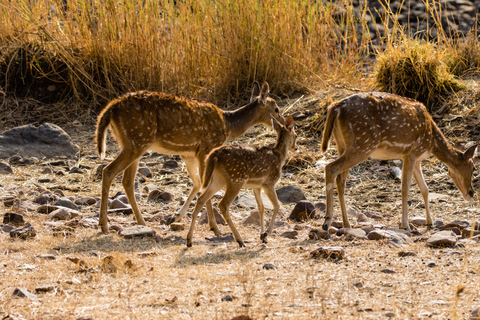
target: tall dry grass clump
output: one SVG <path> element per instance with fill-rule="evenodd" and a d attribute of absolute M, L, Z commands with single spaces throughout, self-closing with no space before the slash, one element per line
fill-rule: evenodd
<path fill-rule="evenodd" d="M 304 90 L 332 78 L 345 79 L 356 75 L 365 60 L 368 37 L 357 31 L 368 30 L 357 18 L 349 0 L 342 0 L 335 3 L 304 0 L 297 1 L 217 0 L 184 0 L 106 1 L 96 0 L 88 1 L 54 0 L 44 1 L 0 0 L 0 42 L 3 48 L 0 60 L 0 85 L 5 92 L 13 92 L 20 95 L 27 90 L 53 90 L 52 83 L 66 96 L 74 95 L 78 98 L 104 101 L 127 90 L 148 89 L 206 99 L 217 103 L 240 98 L 254 80 L 267 80 L 275 85 L 278 93 L 290 93 L 297 90 Z M 38 88 L 42 77 L 46 79 L 47 88 Z"/>

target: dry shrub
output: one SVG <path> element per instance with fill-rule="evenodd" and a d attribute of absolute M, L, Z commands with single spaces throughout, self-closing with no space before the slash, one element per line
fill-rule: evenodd
<path fill-rule="evenodd" d="M 425 104 L 431 111 L 442 102 L 447 96 L 464 88 L 449 71 L 448 67 L 445 63 L 445 52 L 436 47 L 433 43 L 425 41 L 409 39 L 405 37 L 401 42 L 389 44 L 385 50 L 377 56 L 377 62 L 374 73 L 375 85 L 381 91 L 389 92 L 419 100 Z"/>
<path fill-rule="evenodd" d="M 452 73 L 457 76 L 461 76 L 478 74 L 480 71 L 480 42 L 476 31 L 471 31 L 464 37 L 462 37 L 452 40 L 447 48 L 447 58 L 446 62 Z"/>

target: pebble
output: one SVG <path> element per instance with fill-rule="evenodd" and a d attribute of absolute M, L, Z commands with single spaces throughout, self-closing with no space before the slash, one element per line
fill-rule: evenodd
<path fill-rule="evenodd" d="M 20 298 L 26 298 L 31 299 L 33 300 L 38 298 L 36 295 L 30 292 L 25 288 L 16 288 L 13 292 L 13 296 Z"/>
<path fill-rule="evenodd" d="M 300 188 L 296 186 L 292 186 L 288 185 L 278 189 L 276 191 L 279 201 L 283 204 L 297 203 L 298 202 L 302 200 L 306 200 L 306 198 L 303 192 Z"/>
<path fill-rule="evenodd" d="M 151 178 L 153 176 L 151 170 L 147 167 L 143 167 L 138 169 L 138 173 L 139 173 L 145 177 L 147 178 Z"/>
<path fill-rule="evenodd" d="M 456 244 L 457 240 L 455 233 L 449 230 L 444 230 L 446 231 L 441 231 L 434 234 L 427 240 L 426 245 L 430 247 L 452 247 Z"/>
<path fill-rule="evenodd" d="M 226 301 L 230 302 L 234 300 L 234 296 L 230 295 L 228 295 L 224 296 L 222 299 L 221 297 L 221 301 Z"/>
<path fill-rule="evenodd" d="M 18 238 L 23 240 L 27 240 L 35 237 L 36 236 L 36 232 L 34 228 L 28 223 L 22 228 L 17 228 L 10 231 L 10 237 L 14 238 Z"/>
<path fill-rule="evenodd" d="M 23 215 L 22 215 L 18 213 L 8 212 L 10 213 L 5 213 L 3 220 L 3 224 L 10 224 L 18 227 L 24 225 L 25 223 Z"/>
<path fill-rule="evenodd" d="M 172 160 L 166 160 L 163 165 L 163 168 L 168 169 L 175 169 L 179 167 L 178 163 L 176 162 L 178 161 Z"/>
<path fill-rule="evenodd" d="M 65 207 L 66 208 L 61 208 L 54 211 L 49 214 L 49 215 L 52 219 L 63 220 L 69 220 L 81 216 L 81 214 L 79 211 L 70 209 Z"/>
<path fill-rule="evenodd" d="M 317 249 L 310 252 L 310 255 L 315 258 L 318 257 L 330 258 L 335 259 L 343 259 L 345 255 L 345 252 L 343 248 L 338 246 L 334 246 L 336 247 L 321 247 Z"/>
<path fill-rule="evenodd" d="M 182 223 L 171 223 L 170 226 L 170 230 L 173 231 L 181 231 L 185 230 L 185 225 Z"/>
<path fill-rule="evenodd" d="M 288 220 L 292 221 L 301 222 L 309 219 L 313 219 L 315 215 L 316 209 L 314 205 L 310 202 L 306 200 L 302 200 L 298 202 L 297 202 L 295 206 L 290 214 L 288 218 Z"/>
<path fill-rule="evenodd" d="M 77 210 L 79 209 L 78 206 L 73 203 L 70 199 L 66 198 L 60 198 L 52 204 L 55 206 L 60 206 L 68 208 L 75 210 Z"/>
<path fill-rule="evenodd" d="M 123 229 L 118 233 L 122 236 L 127 239 L 136 238 L 150 237 L 154 237 L 155 235 L 155 231 L 149 227 L 141 225 L 135 225 L 137 226 L 128 227 Z"/>
<path fill-rule="evenodd" d="M 6 175 L 7 174 L 13 174 L 13 170 L 11 166 L 7 163 L 5 162 L 0 162 L 0 174 Z"/>
<path fill-rule="evenodd" d="M 330 238 L 330 234 L 329 232 L 322 229 L 311 229 L 308 235 L 309 239 L 314 240 L 322 239 L 326 239 Z"/>
<path fill-rule="evenodd" d="M 290 239 L 297 239 L 298 237 L 298 232 L 294 230 L 292 231 L 287 231 L 279 235 L 282 237 Z"/>
<path fill-rule="evenodd" d="M 57 290 L 57 286 L 53 285 L 54 284 L 50 284 L 48 285 L 44 285 L 38 286 L 35 288 L 35 292 L 38 293 L 45 293 L 55 291 Z"/>
<path fill-rule="evenodd" d="M 271 263 L 265 263 L 262 267 L 263 269 L 268 270 L 274 270 L 277 268 Z"/>

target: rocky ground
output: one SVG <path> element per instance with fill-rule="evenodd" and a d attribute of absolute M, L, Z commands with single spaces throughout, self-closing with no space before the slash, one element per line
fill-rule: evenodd
<path fill-rule="evenodd" d="M 424 161 L 424 172 L 430 191 L 430 204 L 436 227 L 429 230 L 425 227 L 423 200 L 416 185 L 412 186 L 409 199 L 409 218 L 414 231 L 410 233 L 398 229 L 400 218 L 400 161 L 369 160 L 351 169 L 347 187 L 346 198 L 352 229 L 342 229 L 337 201 L 335 205 L 336 222 L 328 232 L 322 230 L 324 203 L 324 165 L 337 156 L 333 144 L 324 156 L 319 153 L 319 134 L 314 128 L 319 124 L 327 101 L 351 94 L 353 90 L 337 88 L 314 96 L 282 101 L 297 122 L 298 148 L 291 156 L 278 187 L 283 206 L 270 242 L 264 246 L 259 239 L 259 224 L 252 193 L 244 189 L 231 207 L 236 225 L 248 246 L 240 250 L 230 235 L 228 226 L 220 224 L 223 237 L 214 237 L 203 220 L 195 230 L 193 248 L 186 249 L 185 238 L 190 218 L 178 224 L 165 225 L 166 217 L 178 211 L 191 186 L 183 162 L 177 157 L 148 153 L 142 158 L 136 188 L 137 198 L 149 228 L 137 228 L 119 179 L 112 185 L 109 216 L 110 234 L 100 234 L 98 226 L 98 202 L 101 189 L 98 168 L 112 160 L 118 149 L 113 141 L 109 141 L 106 161 L 99 161 L 93 145 L 94 126 L 78 122 L 62 125 L 79 151 L 73 156 L 58 156 L 48 160 L 30 156 L 11 156 L 0 163 L 0 248 L 0 316 L 4 319 L 98 319 L 110 318 L 261 319 L 332 319 L 397 319 L 465 319 L 479 314 L 479 253 L 478 200 L 465 202 L 447 175 L 445 166 L 433 158 Z M 476 133 L 463 130 L 476 121 L 475 117 L 466 117 L 457 109 L 442 118 L 442 129 L 455 144 L 464 145 L 476 140 Z M 257 126 L 239 140 L 243 143 L 264 145 L 275 141 L 274 131 Z M 477 190 L 480 176 L 475 172 L 474 183 Z M 213 202 L 222 199 L 219 193 Z M 267 210 L 272 208 L 266 199 Z"/>

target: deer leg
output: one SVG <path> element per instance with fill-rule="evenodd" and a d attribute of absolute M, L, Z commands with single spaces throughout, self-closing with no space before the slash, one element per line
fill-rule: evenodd
<path fill-rule="evenodd" d="M 274 186 L 268 186 L 263 189 L 271 202 L 273 206 L 273 212 L 269 225 L 267 232 L 261 235 L 261 239 L 263 235 L 263 242 L 266 243 L 266 239 L 267 235 L 270 235 L 273 231 L 276 218 L 280 208 L 280 204 L 277 195 L 275 191 Z"/>
<path fill-rule="evenodd" d="M 172 218 L 168 219 L 167 224 L 174 222 L 179 222 L 186 214 L 189 206 L 195 196 L 201 188 L 201 179 L 198 170 L 199 165 L 197 158 L 191 157 L 181 156 L 185 163 L 187 171 L 193 183 L 193 187 L 187 199 L 183 205 L 178 213 Z"/>
<path fill-rule="evenodd" d="M 206 208 L 208 220 L 209 222 L 210 230 L 214 232 L 215 236 L 221 236 L 221 233 L 216 222 L 216 219 L 214 213 L 212 204 L 211 197 L 206 201 Z M 205 154 L 201 153 L 197 155 L 197 156 L 199 160 L 199 165 L 198 169 L 199 175 L 202 181 L 201 180 L 202 185 L 203 183 L 205 168 Z M 216 190 L 218 191 L 220 188 Z"/>
<path fill-rule="evenodd" d="M 367 154 L 361 154 L 355 149 L 350 153 L 346 152 L 334 161 L 328 164 L 325 168 L 326 196 L 326 210 L 325 221 L 321 228 L 327 231 L 331 224 L 333 217 L 333 184 L 339 174 L 345 171 L 347 176 L 348 170 L 355 165 L 367 159 L 369 155 Z M 349 225 L 348 218 L 345 213 L 344 217 L 343 225 Z M 342 190 L 338 190 L 339 198 L 343 198 L 343 187 Z"/>
<path fill-rule="evenodd" d="M 346 186 L 346 182 L 349 171 L 350 170 L 346 170 L 337 175 L 336 180 L 337 190 L 339 201 L 341 208 L 343 224 L 343 228 L 350 228 L 350 224 L 348 220 L 347 212 L 344 197 L 345 190 Z"/>
<path fill-rule="evenodd" d="M 265 241 L 266 235 L 264 225 L 264 213 L 265 209 L 261 195 L 261 188 L 254 188 L 253 190 L 257 204 L 258 214 L 259 214 L 261 231 L 260 236 L 262 242 L 266 243 L 266 239 Z"/>
<path fill-rule="evenodd" d="M 408 231 L 411 231 L 408 220 L 408 195 L 414 169 L 414 162 L 409 157 L 403 158 L 402 178 L 401 185 L 402 207 L 402 213 L 401 224 L 400 228 L 405 229 Z"/>
<path fill-rule="evenodd" d="M 229 214 L 229 208 L 231 204 L 235 198 L 242 187 L 242 185 L 236 186 L 228 184 L 226 188 L 225 194 L 223 198 L 219 204 L 219 208 L 231 230 L 235 239 L 240 247 L 245 247 L 244 241 L 238 232 Z"/>
<path fill-rule="evenodd" d="M 427 185 L 425 182 L 421 168 L 421 160 L 417 160 L 414 166 L 413 173 L 416 181 L 423 197 L 426 211 L 426 223 L 428 228 L 432 227 L 433 221 L 432 217 L 430 213 L 428 197 L 429 193 Z"/>
<path fill-rule="evenodd" d="M 192 242 L 193 234 L 198 214 L 202 209 L 207 201 L 211 199 L 211 198 L 220 188 L 215 185 L 211 184 L 198 198 L 193 212 L 189 231 L 187 235 L 187 247 L 191 247 L 192 246 Z"/>
<path fill-rule="evenodd" d="M 143 152 L 132 152 L 132 150 L 122 150 L 118 156 L 108 165 L 103 169 L 102 174 L 102 189 L 100 209 L 99 220 L 99 224 L 103 233 L 108 233 L 108 220 L 107 216 L 108 208 L 108 199 L 110 188 L 114 178 L 121 172 L 125 170 L 131 163 L 140 157 Z"/>
<path fill-rule="evenodd" d="M 139 161 L 139 158 L 138 158 L 129 165 L 125 170 L 123 174 L 122 183 L 126 193 L 129 202 L 135 215 L 136 220 L 139 225 L 146 225 L 146 224 L 140 211 L 137 204 L 134 191 L 134 183 Z"/>

